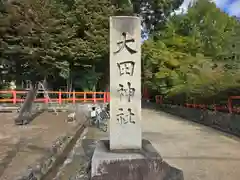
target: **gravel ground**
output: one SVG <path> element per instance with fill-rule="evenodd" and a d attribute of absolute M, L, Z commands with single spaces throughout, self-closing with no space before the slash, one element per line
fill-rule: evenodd
<path fill-rule="evenodd" d="M 185 180 L 239 180 L 240 172 L 238 169 L 240 166 L 240 155 L 239 151 L 240 147 L 240 142 L 238 138 L 217 131 L 211 128 L 207 127 L 158 111 L 151 109 L 142 109 L 142 125 L 143 137 L 151 141 L 153 145 L 159 152 L 166 162 L 173 166 L 183 170 Z M 57 178 L 60 180 L 84 180 L 88 179 L 86 173 L 94 148 L 94 146 L 97 140 L 108 137 L 108 133 L 104 133 L 95 128 L 88 128 L 87 130 L 78 142 L 59 173 Z"/>
<path fill-rule="evenodd" d="M 57 116 L 52 113 L 44 112 L 33 120 L 30 124 L 21 126 L 17 126 L 14 122 L 14 117 L 18 114 L 14 113 L 1 113 L 0 139 L 0 180 L 12 180 L 21 175 L 27 170 L 28 166 L 31 166 L 46 155 L 53 144 L 57 139 L 63 136 L 68 132 L 73 132 L 76 123 L 67 123 L 66 121 L 68 113 L 61 112 Z"/>

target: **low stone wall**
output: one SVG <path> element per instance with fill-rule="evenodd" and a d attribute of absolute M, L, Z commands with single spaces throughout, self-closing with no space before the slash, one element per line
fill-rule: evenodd
<path fill-rule="evenodd" d="M 50 148 L 48 153 L 47 153 L 46 157 L 39 159 L 39 160 L 36 164 L 29 167 L 25 174 L 15 180 L 40 180 L 53 166 L 56 161 L 60 156 L 64 150 L 67 145 L 70 141 L 72 137 L 67 135 L 57 139 L 55 143 L 53 144 L 52 148 Z"/>
<path fill-rule="evenodd" d="M 163 111 L 173 115 L 177 116 L 196 122 L 209 126 L 220 129 L 223 131 L 227 132 L 240 136 L 240 115 L 227 113 L 217 112 L 206 110 L 197 109 L 182 107 L 184 106 L 165 105 L 161 105 L 161 107 L 160 107 Z"/>

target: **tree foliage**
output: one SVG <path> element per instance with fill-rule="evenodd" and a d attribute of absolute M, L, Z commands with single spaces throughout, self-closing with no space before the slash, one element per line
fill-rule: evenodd
<path fill-rule="evenodd" d="M 200 101 L 206 101 L 210 96 L 215 96 L 221 92 L 230 89 L 240 87 L 238 51 L 237 50 L 238 46 L 239 30 L 239 23 L 233 18 L 220 11 L 214 4 L 206 0 L 202 0 L 193 5 L 186 14 L 174 15 L 168 21 L 163 30 L 157 32 L 157 36 L 153 39 L 147 40 L 143 46 L 144 78 L 144 82 L 150 89 L 154 89 L 167 97 L 181 97 L 183 101 L 189 100 Z M 231 69 L 226 67 L 232 67 Z"/>
<path fill-rule="evenodd" d="M 42 0 L 30 1 L 25 0 L 23 1 L 11 1 L 5 3 L 5 10 L 1 12 L 0 26 L 1 48 L 1 55 L 2 61 L 6 62 L 6 64 L 10 64 L 11 70 L 19 77 L 27 76 L 33 78 L 30 80 L 38 80 L 52 73 L 54 69 L 61 67 L 65 63 L 58 59 L 58 53 L 60 44 L 56 37 L 61 37 L 60 26 L 62 19 L 56 19 L 55 15 L 59 14 L 53 4 L 49 1 L 40 1 Z"/>
<path fill-rule="evenodd" d="M 118 13 L 129 14 L 133 14 L 141 17 L 143 21 L 142 22 L 143 27 L 146 32 L 147 30 L 147 33 L 153 33 L 158 30 L 162 29 L 167 20 L 170 15 L 174 10 L 178 9 L 183 2 L 183 0 L 167 0 L 169 1 L 163 0 L 114 0 L 113 2 L 118 5 L 118 7 L 122 10 Z"/>
<path fill-rule="evenodd" d="M 232 89 L 239 89 L 240 83 L 240 24 L 238 18 L 230 17 L 217 8 L 215 4 L 207 0 L 196 1 L 185 14 L 173 14 L 175 10 L 182 4 L 183 0 L 65 0 L 13 0 L 9 1 L 1 0 L 0 8 L 0 47 L 1 79 L 9 81 L 15 79 L 19 80 L 26 79 L 36 81 L 44 79 L 59 81 L 58 85 L 64 85 L 67 79 L 68 87 L 73 85 L 75 89 L 89 91 L 99 89 L 103 90 L 109 83 L 109 17 L 115 15 L 136 15 L 141 17 L 143 29 L 150 37 L 142 46 L 143 76 L 143 83 L 155 92 L 163 94 L 167 97 L 179 100 L 203 101 L 215 99 L 225 91 L 229 95 L 233 93 Z M 60 83 L 64 80 L 64 84 Z"/>
<path fill-rule="evenodd" d="M 87 0 L 83 1 L 79 0 L 73 1 L 36 0 L 35 0 L 22 0 L 18 1 L 10 1 L 5 3 L 0 15 L 0 48 L 1 60 L 5 67 L 9 67 L 8 72 L 16 76 L 9 79 L 17 78 L 22 79 L 26 78 L 33 80 L 39 80 L 49 76 L 57 77 L 61 76 L 67 79 L 69 75 L 72 80 L 74 66 L 79 66 L 84 72 L 93 72 L 85 69 L 92 69 L 103 72 L 97 74 L 99 76 L 104 73 L 105 67 L 107 63 L 108 51 L 108 21 L 109 17 L 115 14 L 117 10 L 112 4 L 110 0 Z M 89 74 L 87 75 L 95 77 L 95 74 Z"/>

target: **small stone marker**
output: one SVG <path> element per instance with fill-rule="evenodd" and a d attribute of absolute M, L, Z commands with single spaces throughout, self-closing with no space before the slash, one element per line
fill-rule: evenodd
<path fill-rule="evenodd" d="M 140 18 L 129 16 L 115 16 L 110 18 L 110 95 L 111 99 L 110 108 L 110 113 L 111 117 L 110 124 L 110 149 L 113 150 L 136 149 L 142 149 L 141 121 L 141 23 Z"/>

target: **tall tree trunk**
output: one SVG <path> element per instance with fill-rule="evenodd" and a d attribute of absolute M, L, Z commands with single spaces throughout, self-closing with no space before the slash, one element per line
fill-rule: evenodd
<path fill-rule="evenodd" d="M 67 80 L 67 91 L 70 92 L 74 91 L 73 90 L 73 75 L 74 63 L 73 62 L 69 62 L 69 76 Z M 71 96 L 71 95 L 69 92 L 68 97 L 69 99 Z"/>
<path fill-rule="evenodd" d="M 94 92 L 96 92 L 96 86 L 98 82 L 97 82 L 93 85 L 92 90 Z M 93 67 L 93 72 L 96 72 L 96 68 L 94 64 Z"/>

